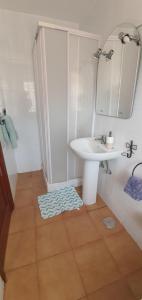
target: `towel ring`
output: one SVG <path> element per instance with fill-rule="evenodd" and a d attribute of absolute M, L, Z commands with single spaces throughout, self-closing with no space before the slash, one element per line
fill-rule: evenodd
<path fill-rule="evenodd" d="M 139 163 L 134 167 L 132 172 L 132 176 L 134 176 L 135 169 L 140 165 L 142 165 L 142 161 L 141 163 Z"/>

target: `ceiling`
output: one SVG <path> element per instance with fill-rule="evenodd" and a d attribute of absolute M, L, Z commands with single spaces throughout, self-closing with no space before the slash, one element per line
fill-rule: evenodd
<path fill-rule="evenodd" d="M 58 19 L 65 20 L 72 22 L 81 23 L 85 20 L 89 18 L 92 14 L 93 13 L 96 0 L 0 0 L 0 8 L 3 9 L 14 10 L 14 11 L 27 13 L 39 15 L 44 16 L 46 16 L 50 18 L 54 18 Z"/>

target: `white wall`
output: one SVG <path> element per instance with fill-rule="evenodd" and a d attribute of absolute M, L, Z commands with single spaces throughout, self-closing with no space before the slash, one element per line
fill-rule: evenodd
<path fill-rule="evenodd" d="M 40 145 L 39 146 L 38 128 L 36 114 L 36 110 L 34 88 L 32 54 L 32 50 L 35 34 L 37 29 L 37 25 L 40 20 L 57 23 L 76 28 L 79 26 L 73 23 L 62 21 L 49 19 L 38 16 L 30 15 L 3 10 L 0 10 L 0 87 L 0 93 L 3 104 L 7 109 L 7 111 L 12 117 L 19 136 L 18 148 L 14 151 L 18 172 L 24 172 L 37 170 L 41 168 Z M 9 154 L 7 154 L 7 159 L 10 160 Z"/>
<path fill-rule="evenodd" d="M 116 214 L 142 249 L 142 202 L 136 202 L 123 192 L 124 187 L 127 180 L 130 175 L 134 165 L 142 160 L 142 136 L 141 132 L 142 120 L 142 59 L 141 61 L 137 87 L 133 115 L 131 119 L 125 120 L 102 116 L 96 116 L 96 134 L 104 134 L 111 130 L 115 137 L 116 141 L 122 145 L 131 139 L 138 145 L 138 150 L 132 159 L 122 158 L 116 161 L 110 162 L 110 164 L 112 171 L 112 175 L 106 175 L 101 170 L 99 180 L 99 192 L 104 199 Z M 111 32 L 115 27 L 117 25 L 124 22 L 130 22 L 137 25 L 142 23 L 142 2 L 138 0 L 134 1 L 124 0 L 117 1 L 111 0 L 106 1 L 100 0 L 96 2 L 96 12 L 94 12 L 94 16 L 90 22 L 83 28 L 102 34 L 104 40 Z M 142 168 L 140 167 L 136 173 L 142 176 Z"/>
<path fill-rule="evenodd" d="M 84 30 L 88 30 L 89 32 L 93 32 L 99 34 L 101 34 L 103 38 L 106 38 L 115 28 L 118 24 L 128 22 L 138 25 L 142 23 L 142 13 L 141 15 L 142 8 L 142 4 L 141 0 L 129 1 L 131 0 L 106 0 L 108 1 L 102 0 L 96 0 L 94 4 L 94 9 L 92 9 L 92 16 L 90 12 L 89 17 L 80 24 L 80 28 Z"/>

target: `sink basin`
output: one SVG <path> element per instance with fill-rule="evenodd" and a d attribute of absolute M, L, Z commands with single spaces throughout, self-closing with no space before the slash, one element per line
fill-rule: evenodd
<path fill-rule="evenodd" d="M 84 164 L 83 185 L 83 200 L 86 205 L 90 205 L 95 203 L 96 201 L 98 178 L 99 167 L 100 161 L 110 160 L 119 158 L 121 156 L 122 150 L 115 146 L 110 150 L 108 150 L 106 146 L 98 141 L 95 140 L 95 138 L 80 138 L 72 141 L 70 144 L 71 149 L 75 152 L 75 154 L 84 160 Z"/>
<path fill-rule="evenodd" d="M 110 150 L 107 149 L 106 146 L 95 140 L 95 138 L 79 138 L 81 139 L 76 139 L 71 142 L 70 145 L 70 146 L 75 153 L 81 158 L 85 160 L 97 161 L 101 161 L 114 159 L 121 156 L 122 150 L 118 149 L 119 148 L 114 147 Z"/>

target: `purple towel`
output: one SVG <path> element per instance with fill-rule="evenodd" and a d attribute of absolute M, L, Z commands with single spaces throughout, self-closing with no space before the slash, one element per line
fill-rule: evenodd
<path fill-rule="evenodd" d="M 134 176 L 131 176 L 128 180 L 128 181 L 124 189 L 124 191 L 128 194 L 134 199 L 138 201 L 142 200 L 142 179 L 138 177 Z"/>

